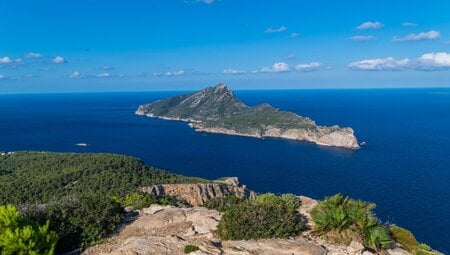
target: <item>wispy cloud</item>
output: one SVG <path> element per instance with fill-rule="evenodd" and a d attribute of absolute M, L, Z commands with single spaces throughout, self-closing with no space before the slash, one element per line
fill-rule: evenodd
<path fill-rule="evenodd" d="M 290 70 L 290 65 L 284 62 L 276 62 L 270 67 L 264 67 L 258 72 L 267 73 L 278 73 L 289 72 Z"/>
<path fill-rule="evenodd" d="M 418 24 L 411 22 L 403 22 L 402 25 L 404 27 L 414 27 L 418 26 Z"/>
<path fill-rule="evenodd" d="M 432 53 L 426 53 L 419 57 L 413 60 L 406 58 L 399 60 L 397 60 L 392 57 L 385 58 L 381 59 L 369 59 L 353 62 L 348 65 L 349 68 L 353 70 L 374 71 L 389 71 L 410 70 L 433 71 L 446 70 L 450 70 L 450 54 L 445 52 L 434 52 Z"/>
<path fill-rule="evenodd" d="M 185 71 L 183 70 L 180 70 L 176 71 L 170 71 L 165 73 L 165 76 L 180 76 L 185 74 Z"/>
<path fill-rule="evenodd" d="M 308 72 L 317 71 L 321 68 L 322 64 L 319 62 L 310 62 L 312 63 L 299 64 L 295 66 L 295 70 L 301 72 Z"/>
<path fill-rule="evenodd" d="M 43 55 L 39 53 L 35 53 L 31 52 L 26 54 L 25 53 L 25 58 L 41 58 Z"/>
<path fill-rule="evenodd" d="M 236 69 L 226 68 L 228 69 L 224 69 L 223 72 L 224 74 L 235 75 L 244 74 L 247 72 L 245 71 Z"/>
<path fill-rule="evenodd" d="M 78 71 L 76 71 L 72 73 L 69 77 L 69 78 L 73 79 L 77 79 L 81 77 L 81 73 Z"/>
<path fill-rule="evenodd" d="M 274 28 L 270 27 L 265 30 L 265 33 L 278 33 L 283 32 L 287 30 L 287 27 L 283 26 L 278 27 L 280 28 Z"/>
<path fill-rule="evenodd" d="M 384 26 L 381 22 L 377 21 L 371 22 L 373 21 L 368 21 L 366 22 L 365 22 L 356 27 L 357 30 L 361 30 L 374 29 L 379 29 L 383 27 Z"/>
<path fill-rule="evenodd" d="M 290 38 L 296 38 L 300 36 L 300 34 L 295 32 L 294 32 L 290 34 Z"/>
<path fill-rule="evenodd" d="M 8 77 L 2 74 L 0 74 L 0 81 L 5 80 L 9 79 L 8 78 Z"/>
<path fill-rule="evenodd" d="M 407 68 L 411 61 L 407 58 L 401 60 L 397 60 L 391 57 L 387 57 L 389 58 L 385 58 L 381 59 L 382 58 L 374 59 L 369 59 L 358 61 L 353 62 L 348 65 L 349 68 L 353 70 L 376 71 L 383 71 L 388 70 L 392 71 L 399 70 Z"/>
<path fill-rule="evenodd" d="M 98 78 L 110 78 L 111 76 L 111 74 L 107 72 L 102 72 L 104 73 L 100 73 L 95 76 Z"/>
<path fill-rule="evenodd" d="M 49 61 L 52 63 L 55 64 L 62 64 L 67 62 L 64 57 L 60 56 L 57 56 Z"/>
<path fill-rule="evenodd" d="M 351 40 L 356 41 L 370 41 L 375 39 L 375 37 L 371 35 L 357 35 L 350 37 Z"/>
<path fill-rule="evenodd" d="M 440 38 L 440 32 L 438 31 L 432 30 L 428 32 L 422 32 L 417 34 L 413 33 L 410 34 L 403 37 L 396 37 L 398 36 L 393 37 L 393 41 L 396 42 L 414 41 L 427 40 L 435 40 Z"/>

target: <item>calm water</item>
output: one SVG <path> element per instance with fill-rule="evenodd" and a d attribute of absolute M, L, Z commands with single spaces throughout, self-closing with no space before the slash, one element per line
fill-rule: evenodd
<path fill-rule="evenodd" d="M 239 176 L 241 181 L 256 191 L 289 192 L 319 198 L 339 192 L 377 203 L 376 212 L 382 219 L 411 229 L 419 240 L 426 242 L 446 253 L 450 253 L 450 89 L 414 89 L 410 90 L 337 90 L 273 91 L 239 91 L 235 94 L 250 105 L 267 102 L 277 107 L 308 116 L 324 125 L 336 124 L 353 127 L 360 141 L 366 141 L 367 145 L 360 150 L 356 151 L 320 147 L 310 143 L 271 139 L 263 140 L 241 137 L 196 133 L 184 123 L 137 117 L 133 113 L 140 103 L 149 102 L 175 93 L 141 93 L 75 94 L 32 95 L 0 95 L 0 151 L 26 150 L 115 152 L 140 157 L 150 164 L 179 173 L 213 179 L 224 176 Z M 91 147 L 84 148 L 76 147 L 75 143 L 90 143 Z"/>

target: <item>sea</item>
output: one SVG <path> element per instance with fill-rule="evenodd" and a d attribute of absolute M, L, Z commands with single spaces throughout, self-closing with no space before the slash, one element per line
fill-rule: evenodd
<path fill-rule="evenodd" d="M 250 106 L 265 102 L 275 107 L 309 117 L 321 125 L 335 125 L 353 128 L 359 141 L 366 143 L 359 151 L 320 146 L 307 142 L 276 139 L 262 139 L 195 132 L 184 122 L 155 119 L 134 115 L 137 105 L 185 92 L 153 92 L 50 94 L 18 94 L 0 95 L 0 151 L 20 151 L 25 150 L 67 152 L 107 152 L 125 154 L 141 158 L 148 164 L 185 175 L 214 179 L 225 176 L 238 176 L 241 182 L 257 192 L 290 193 L 300 194 L 319 199 L 338 193 L 376 203 L 376 212 L 380 219 L 412 230 L 419 241 L 427 243 L 446 254 L 450 254 L 450 89 L 348 89 L 344 90 L 280 90 L 236 91 L 235 95 Z M 89 146 L 76 146 L 81 143 Z"/>

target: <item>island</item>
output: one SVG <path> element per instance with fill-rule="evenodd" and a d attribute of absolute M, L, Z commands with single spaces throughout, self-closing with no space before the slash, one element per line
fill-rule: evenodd
<path fill-rule="evenodd" d="M 356 149 L 360 148 L 353 129 L 349 127 L 342 128 L 336 125 L 330 127 L 317 125 L 313 120 L 298 115 L 292 112 L 282 111 L 266 103 L 254 106 L 248 106 L 235 97 L 233 92 L 222 83 L 213 87 L 209 87 L 194 93 L 179 95 L 139 106 L 136 112 L 137 115 L 143 115 L 148 117 L 189 122 L 189 126 L 200 132 L 204 132 L 263 138 L 279 138 L 312 142 L 324 146 L 331 146 L 349 149 Z"/>

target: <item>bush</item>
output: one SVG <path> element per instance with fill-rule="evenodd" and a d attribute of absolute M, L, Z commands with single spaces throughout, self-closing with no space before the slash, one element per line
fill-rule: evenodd
<path fill-rule="evenodd" d="M 408 230 L 401 227 L 395 225 L 390 227 L 390 229 L 393 239 L 400 244 L 401 244 L 403 248 L 409 252 L 413 253 L 419 244 L 416 239 L 414 235 Z"/>
<path fill-rule="evenodd" d="M 226 240 L 256 239 L 261 238 L 284 237 L 297 235 L 303 230 L 305 225 L 302 216 L 296 211 L 300 203 L 298 198 L 293 195 L 276 196 L 269 193 L 260 196 L 254 201 L 246 201 L 230 208 L 226 210 L 218 226 L 218 232 L 221 239 Z"/>
<path fill-rule="evenodd" d="M 379 251 L 383 249 L 392 247 L 393 243 L 392 239 L 387 228 L 383 227 L 372 211 L 376 205 L 358 200 L 354 200 L 348 197 L 337 194 L 322 201 L 311 211 L 311 216 L 316 225 L 314 231 L 315 233 L 324 235 L 328 238 L 336 242 L 348 244 L 350 243 L 355 234 L 362 240 L 365 247 Z"/>
<path fill-rule="evenodd" d="M 158 203 L 158 201 L 153 195 L 147 194 L 137 193 L 133 193 L 126 196 L 123 203 L 124 206 L 129 206 L 133 207 L 134 210 L 139 210 L 143 208 L 145 208 L 151 205 L 152 204 Z"/>
<path fill-rule="evenodd" d="M 108 197 L 102 196 L 92 196 L 68 197 L 57 202 L 48 204 L 43 210 L 38 210 L 28 213 L 30 217 L 41 222 L 46 219 L 50 220 L 52 229 L 56 229 L 60 239 L 56 247 L 56 252 L 61 253 L 73 250 L 82 247 L 86 247 L 101 240 L 114 230 L 121 221 L 121 217 L 123 210 L 121 204 Z"/>
<path fill-rule="evenodd" d="M 204 206 L 209 209 L 213 209 L 217 210 L 221 212 L 225 212 L 228 209 L 244 202 L 244 200 L 234 195 L 230 195 L 228 196 L 220 197 L 216 197 L 209 200 L 205 202 Z"/>
<path fill-rule="evenodd" d="M 420 243 L 422 244 L 418 244 L 415 250 L 414 254 L 417 255 L 434 255 L 439 254 L 434 251 L 433 250 L 430 246 L 424 243 Z"/>
<path fill-rule="evenodd" d="M 184 253 L 186 254 L 199 250 L 199 247 L 195 245 L 186 245 L 184 248 Z"/>
<path fill-rule="evenodd" d="M 39 225 L 28 221 L 24 219 L 14 206 L 8 205 L 10 206 L 0 206 L 0 254 L 4 255 L 23 254 L 40 255 L 38 254 L 53 255 L 58 238 L 57 234 L 50 230 L 50 224 L 48 220 L 45 225 Z"/>

